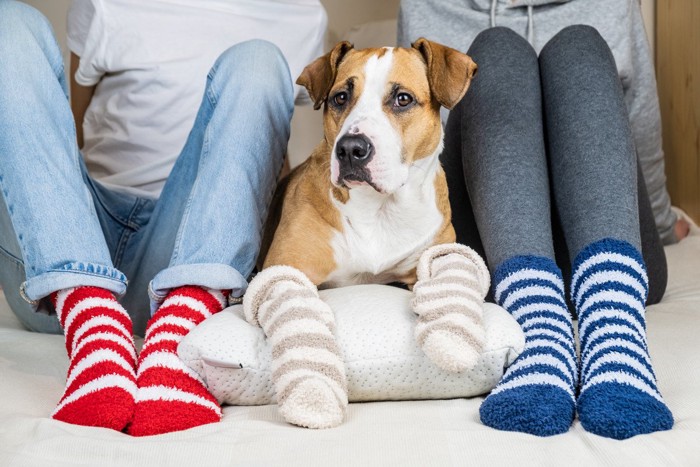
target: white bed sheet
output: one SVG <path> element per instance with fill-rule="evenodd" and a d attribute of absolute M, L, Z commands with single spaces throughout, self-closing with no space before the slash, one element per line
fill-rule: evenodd
<path fill-rule="evenodd" d="M 496 431 L 479 423 L 478 410 L 482 398 L 435 401 L 416 401 L 351 404 L 346 422 L 336 429 L 313 431 L 284 424 L 274 406 L 246 407 L 225 407 L 223 421 L 182 432 L 143 438 L 134 438 L 111 430 L 80 427 L 54 421 L 48 417 L 62 393 L 68 362 L 61 337 L 25 332 L 9 310 L 6 302 L 0 296 L 0 466 L 212 466 L 311 466 L 430 465 L 589 466 L 593 465 L 678 466 L 700 465 L 700 259 L 700 229 L 694 227 L 690 238 L 666 249 L 669 265 L 669 284 L 663 302 L 647 309 L 649 343 L 661 391 L 674 414 L 676 422 L 673 430 L 617 441 L 589 434 L 576 421 L 568 433 L 550 438 Z"/>

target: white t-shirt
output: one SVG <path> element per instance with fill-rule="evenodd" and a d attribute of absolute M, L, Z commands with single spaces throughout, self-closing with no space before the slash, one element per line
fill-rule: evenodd
<path fill-rule="evenodd" d="M 111 188 L 149 197 L 158 196 L 189 134 L 202 99 L 208 71 L 221 53 L 234 44 L 253 38 L 269 40 L 280 48 L 288 62 L 293 81 L 310 61 L 322 54 L 327 15 L 319 0 L 74 0 L 68 14 L 68 46 L 81 60 L 75 76 L 77 83 L 86 86 L 98 85 L 85 115 L 83 154 L 92 177 Z M 295 96 L 301 89 L 295 85 Z"/>

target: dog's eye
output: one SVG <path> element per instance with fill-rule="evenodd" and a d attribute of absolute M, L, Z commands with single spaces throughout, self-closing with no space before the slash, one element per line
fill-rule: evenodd
<path fill-rule="evenodd" d="M 409 105 L 413 102 L 413 98 L 410 94 L 403 92 L 401 93 L 400 93 L 396 96 L 395 105 L 402 107 L 405 107 Z"/>
<path fill-rule="evenodd" d="M 344 106 L 348 99 L 348 93 L 343 91 L 336 93 L 333 98 L 334 103 L 339 106 Z"/>

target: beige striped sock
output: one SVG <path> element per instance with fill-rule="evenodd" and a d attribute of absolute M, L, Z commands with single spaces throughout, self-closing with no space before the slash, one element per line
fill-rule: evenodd
<path fill-rule="evenodd" d="M 418 318 L 415 330 L 415 336 L 418 344 L 430 359 L 440 368 L 452 372 L 459 372 L 473 368 L 477 363 L 485 342 L 485 332 L 482 321 L 482 304 L 490 283 L 489 274 L 485 264 L 481 257 L 468 247 L 456 243 L 432 246 L 422 254 L 417 267 L 417 276 L 418 280 L 413 289 L 412 307 Z"/>
<path fill-rule="evenodd" d="M 333 313 L 327 304 L 320 299 L 316 287 L 301 271 L 289 266 L 273 266 L 262 271 L 252 280 L 244 297 L 243 303 L 245 316 L 250 323 L 261 327 L 272 345 L 272 378 L 275 385 L 280 412 L 288 423 L 311 428 L 329 428 L 339 425 L 343 420 L 348 403 L 347 386 L 344 364 L 334 335 L 335 321 Z"/>

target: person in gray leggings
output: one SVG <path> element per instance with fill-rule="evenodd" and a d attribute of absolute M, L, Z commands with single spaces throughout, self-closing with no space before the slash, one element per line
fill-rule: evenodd
<path fill-rule="evenodd" d="M 514 316 L 525 333 L 525 349 L 481 406 L 481 421 L 494 428 L 546 436 L 568 431 L 577 411 L 582 427 L 593 433 L 619 439 L 671 428 L 674 420 L 659 392 L 648 352 L 645 325 L 645 303 L 661 300 L 666 284 L 666 262 L 639 170 L 621 86 L 611 51 L 596 30 L 589 26 L 569 26 L 554 36 L 538 55 L 529 43 L 510 29 L 497 27 L 479 33 L 468 52 L 478 65 L 478 72 L 462 102 L 451 112 L 446 126 L 445 149 L 440 158 L 447 174 L 457 240 L 484 254 L 493 276 L 492 298 Z M 581 347 L 580 360 L 575 350 L 571 312 L 577 315 Z"/>

